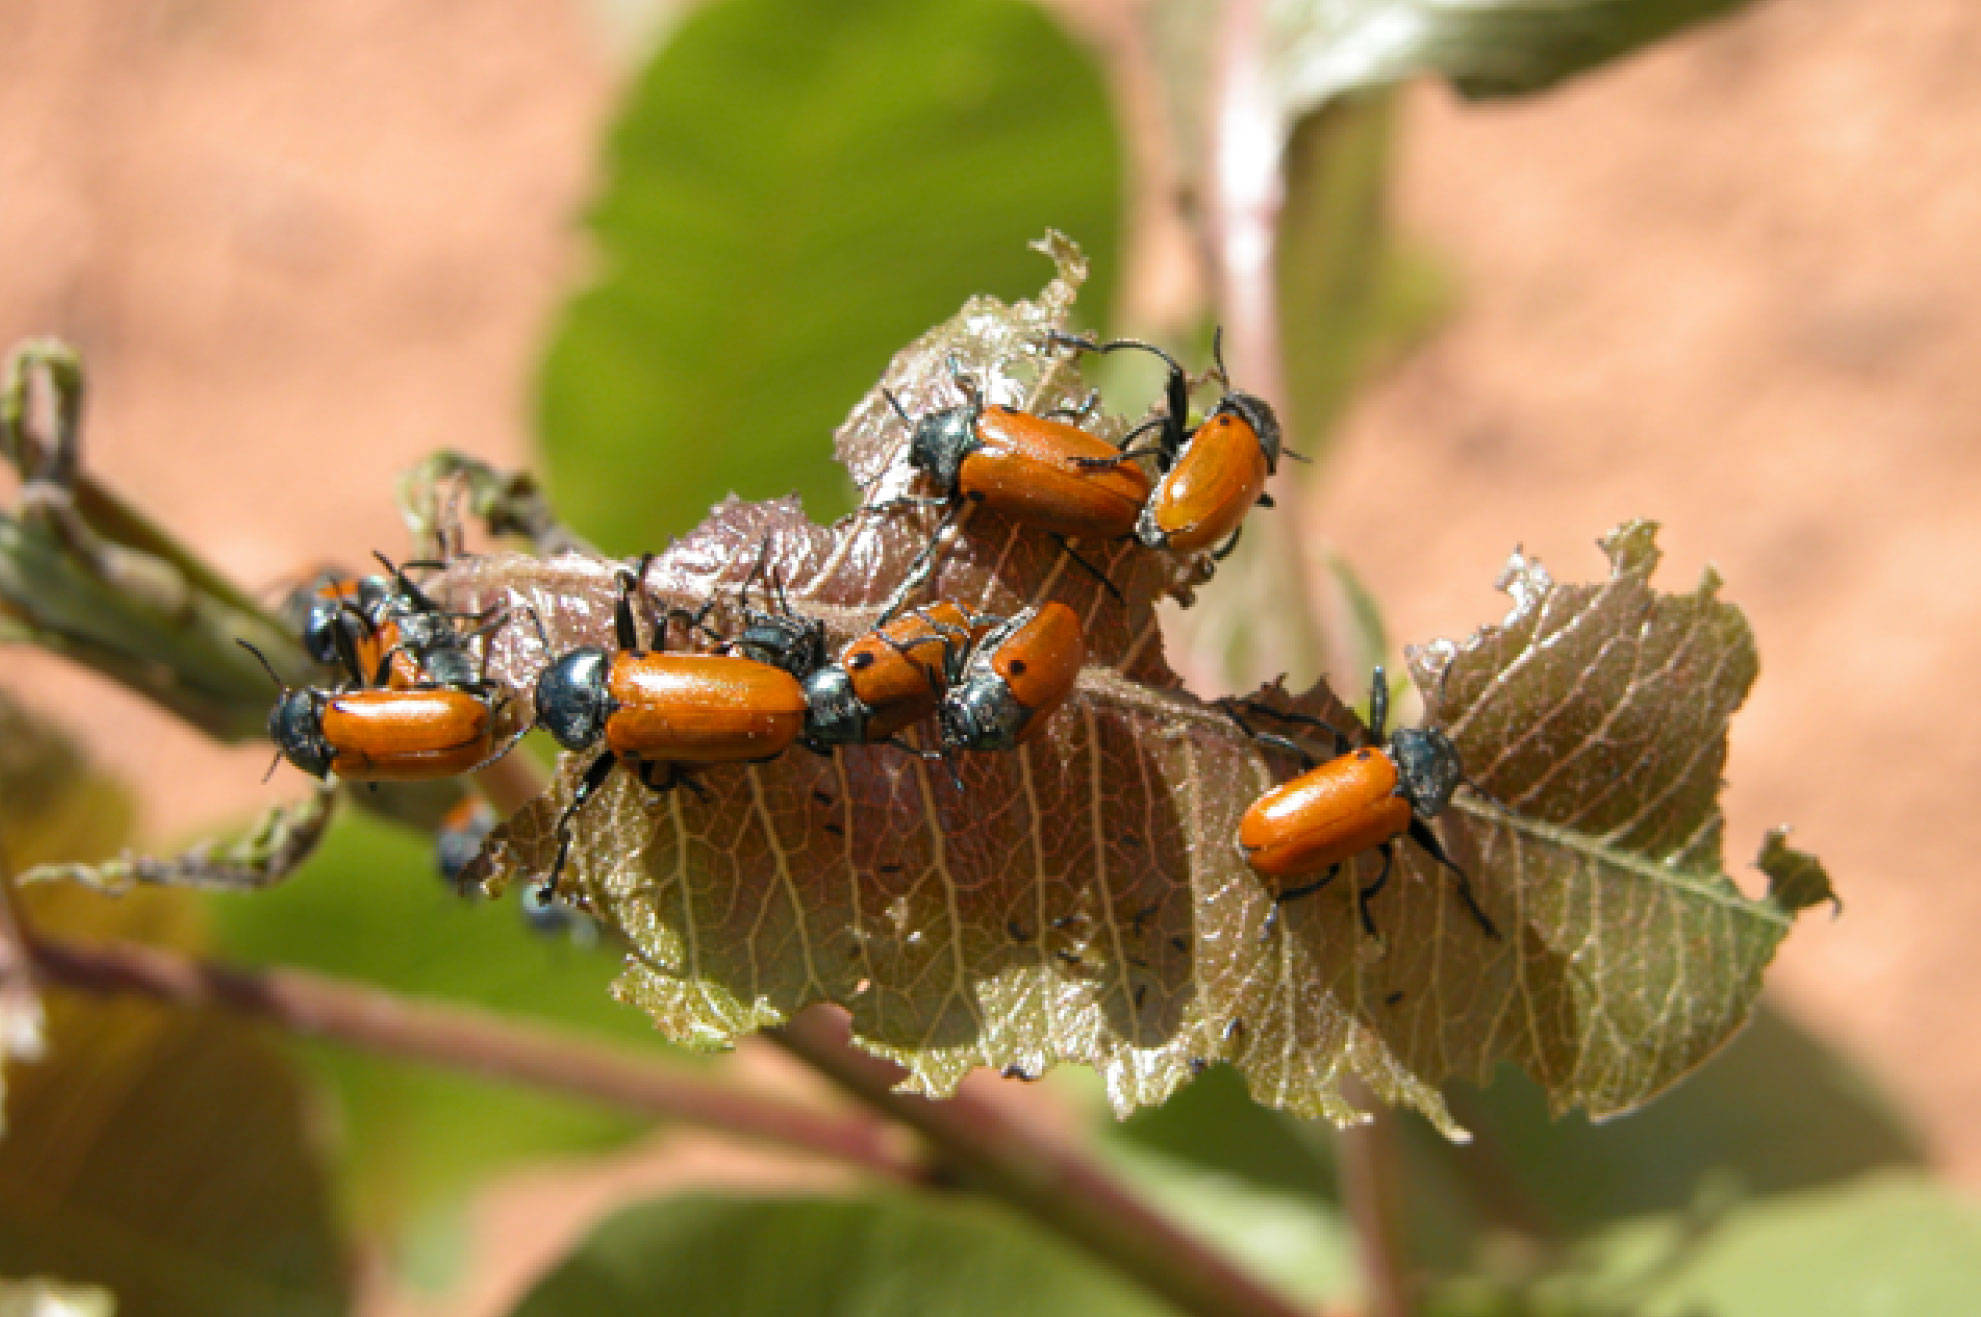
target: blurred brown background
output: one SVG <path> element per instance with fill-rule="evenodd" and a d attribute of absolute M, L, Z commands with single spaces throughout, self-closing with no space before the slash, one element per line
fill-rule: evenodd
<path fill-rule="evenodd" d="M 1765 672 L 1733 735 L 1728 845 L 1740 873 L 1766 825 L 1785 820 L 1828 862 L 1849 907 L 1843 920 L 1805 919 L 1771 982 L 1789 1009 L 1866 1059 L 1918 1117 L 1955 1175 L 1981 1186 L 1981 1032 L 1973 1022 L 1981 896 L 1967 858 L 1981 847 L 1981 708 L 1960 694 L 1981 625 L 1981 370 L 1981 10 L 1963 0 L 1777 0 L 1533 102 L 1480 109 L 1430 87 L 1411 93 L 1397 206 L 1407 229 L 1455 270 L 1460 305 L 1437 338 L 1369 390 L 1327 465 L 1315 525 L 1364 571 L 1402 641 L 1462 633 L 1503 611 L 1489 583 L 1516 542 L 1568 578 L 1602 571 L 1593 538 L 1629 515 L 1663 520 L 1667 587 L 1687 588 L 1710 559 L 1758 631 Z M 576 226 L 615 86 L 634 54 L 637 4 L 549 0 L 254 4 L 247 0 L 9 0 L 0 19 L 0 340 L 53 331 L 80 344 L 92 369 L 91 465 L 244 580 L 274 584 L 300 569 L 402 544 L 390 497 L 397 470 L 443 443 L 513 462 L 525 452 L 533 363 L 560 295 L 585 268 Z M 0 680 L 81 734 L 144 792 L 150 833 L 171 840 L 266 802 L 264 750 L 218 751 L 122 693 L 37 655 L 7 650 Z M 1103 45 L 1122 30 L 1110 0 L 1061 5 Z"/>

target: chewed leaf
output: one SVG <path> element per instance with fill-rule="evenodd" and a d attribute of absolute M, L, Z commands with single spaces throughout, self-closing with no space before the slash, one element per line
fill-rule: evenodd
<path fill-rule="evenodd" d="M 1752 1007 L 1764 969 L 1802 906 L 1826 895 L 1803 870 L 1793 899 L 1750 900 L 1723 871 L 1718 803 L 1729 718 L 1744 699 L 1758 669 L 1751 634 L 1739 610 L 1717 598 L 1719 581 L 1710 573 L 1692 595 L 1661 595 L 1649 583 L 1658 558 L 1652 524 L 1640 521 L 1604 538 L 1613 574 L 1598 585 L 1557 585 L 1540 565 L 1516 553 L 1499 583 L 1515 600 L 1507 619 L 1460 644 L 1413 650 L 1411 662 L 1432 721 L 1443 725 L 1459 747 L 1471 778 L 1490 800 L 1462 791 L 1443 826 L 1445 839 L 1482 883 L 1491 912 L 1517 932 L 1459 993 L 1466 1009 L 1443 1012 L 1434 1027 L 1396 1041 L 1409 1064 L 1429 1073 L 1483 1075 L 1497 1060 L 1513 1060 L 1546 1088 L 1557 1111 L 1580 1104 L 1598 1117 L 1628 1110 L 1677 1080 L 1731 1036 Z"/>
<path fill-rule="evenodd" d="M 1731 1007 L 1712 1030 L 1638 1011 L 1632 1041 L 1673 1029 L 1697 1040 L 1605 1087 L 1583 1082 L 1554 1040 L 1574 1019 L 1574 1003 L 1535 976 L 1550 965 L 1565 974 L 1545 902 L 1575 874 L 1520 866 L 1539 853 L 1490 848 L 1503 824 L 1479 805 L 1445 834 L 1507 940 L 1489 940 L 1423 856 L 1406 853 L 1377 909 L 1380 937 L 1361 933 L 1351 887 L 1374 878 L 1373 857 L 1326 892 L 1279 908 L 1234 843 L 1243 810 L 1288 772 L 1222 712 L 1184 692 L 1163 660 L 1155 599 L 1202 582 L 1202 565 L 1123 544 L 1079 546 L 1122 592 L 1118 600 L 1051 541 L 980 512 L 959 519 L 928 593 L 1002 615 L 1050 596 L 1076 609 L 1086 630 L 1087 659 L 1071 699 L 1020 752 L 959 756 L 956 774 L 890 746 L 854 747 L 825 757 L 794 748 L 768 764 L 698 770 L 700 790 L 654 794 L 618 772 L 577 818 L 565 883 L 633 948 L 616 989 L 679 1043 L 716 1048 L 819 1002 L 846 1007 L 860 1045 L 907 1066 L 909 1087 L 941 1096 L 978 1065 L 1030 1076 L 1064 1061 L 1095 1066 L 1118 1112 L 1161 1101 L 1207 1063 L 1233 1063 L 1260 1100 L 1304 1114 L 1357 1119 L 1339 1086 L 1349 1076 L 1455 1132 L 1435 1084 L 1514 1054 L 1568 1100 L 1614 1109 L 1668 1082 L 1738 1021 Z M 795 500 L 746 505 L 732 499 L 648 564 L 635 608 L 644 631 L 669 611 L 713 603 L 709 626 L 732 634 L 738 593 L 759 561 L 838 646 L 873 625 L 941 517 L 926 508 L 858 516 L 827 529 L 808 524 Z M 1008 307 L 982 298 L 902 352 L 881 382 L 910 414 L 956 402 L 959 371 L 995 397 L 1036 411 L 1080 401 L 1076 376 L 1048 346 L 1077 285 L 1077 254 L 1061 249 L 1061 275 L 1038 301 Z M 610 639 L 618 564 L 568 554 L 548 561 L 500 556 L 459 560 L 441 583 L 453 608 L 540 618 L 505 629 L 492 645 L 491 674 L 523 702 L 550 654 Z M 928 491 L 902 459 L 908 429 L 877 388 L 839 433 L 839 454 L 875 500 Z M 555 859 L 557 822 L 590 756 L 567 756 L 556 787 L 496 831 L 480 865 L 494 883 L 546 872 Z M 1664 957 L 1668 927 L 1620 921 L 1603 926 L 1626 961 Z M 1745 1003 L 1756 964 L 1711 966 L 1697 996 Z M 1295 701 L 1274 687 L 1258 696 L 1353 728 L 1353 716 L 1323 685 Z M 1472 757 L 1483 766 L 1515 731 L 1488 721 Z M 1499 1017 L 1545 1023 L 1547 1046 L 1527 1047 Z M 1547 786 L 1519 826 L 1547 828 L 1558 787 Z M 1107 435 L 1140 418 L 1132 414 L 1086 422 Z M 1784 908 L 1767 908 L 1775 938 L 1790 920 Z M 1598 1041 L 1583 1040 L 1587 1064 L 1603 1062 Z M 1475 687 L 1454 677 L 1453 700 Z"/>

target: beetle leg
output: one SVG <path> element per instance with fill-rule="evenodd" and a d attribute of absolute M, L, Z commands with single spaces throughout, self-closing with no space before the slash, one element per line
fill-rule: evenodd
<path fill-rule="evenodd" d="M 1379 936 L 1369 908 L 1373 899 L 1386 886 L 1392 866 L 1394 855 L 1392 842 L 1386 841 L 1377 846 L 1383 860 L 1377 876 L 1371 883 L 1359 889 L 1357 896 L 1357 907 L 1364 930 L 1371 938 Z"/>
<path fill-rule="evenodd" d="M 1335 755 L 1344 754 L 1354 747 L 1353 739 L 1333 724 L 1317 717 L 1288 710 L 1282 710 L 1256 701 L 1228 699 L 1219 703 L 1242 705 L 1249 712 L 1264 715 L 1285 723 L 1310 727 L 1330 733 L 1335 741 Z"/>
<path fill-rule="evenodd" d="M 1268 714 L 1290 722 L 1314 725 L 1334 733 L 1338 747 L 1346 747 L 1346 740 L 1338 730 L 1318 719 L 1311 719 L 1303 715 L 1293 715 L 1251 702 L 1226 698 L 1215 702 L 1218 708 L 1225 712 L 1246 736 L 1269 747 L 1292 755 L 1300 760 L 1303 773 L 1317 767 L 1317 762 L 1307 750 L 1289 738 L 1272 733 L 1263 732 L 1252 726 L 1238 711 L 1241 706 L 1250 712 Z M 1337 748 L 1337 755 L 1346 752 L 1345 748 Z"/>
<path fill-rule="evenodd" d="M 1079 407 L 1061 406 L 1040 414 L 1044 418 L 1051 419 L 1063 417 L 1075 420 L 1085 420 L 1093 413 L 1100 400 L 1100 390 L 1092 389 L 1085 400 Z"/>
<path fill-rule="evenodd" d="M 1212 553 L 1213 561 L 1224 562 L 1235 550 L 1243 533 L 1244 525 L 1236 527 L 1227 541 Z"/>
<path fill-rule="evenodd" d="M 876 629 L 884 626 L 898 614 L 909 595 L 927 581 L 940 563 L 937 553 L 945 535 L 961 513 L 963 504 L 947 500 L 932 500 L 946 503 L 948 510 L 915 560 L 910 566 L 887 604 L 873 623 Z"/>
<path fill-rule="evenodd" d="M 1409 829 L 1409 836 L 1438 863 L 1449 870 L 1455 877 L 1458 894 L 1472 916 L 1487 936 L 1497 940 L 1501 938 L 1499 931 L 1477 902 L 1467 874 L 1449 858 L 1437 836 L 1423 820 L 1413 817 Z"/>
<path fill-rule="evenodd" d="M 558 851 L 550 876 L 538 889 L 537 899 L 539 906 L 548 906 L 555 897 L 571 844 L 571 825 L 576 815 L 608 778 L 618 758 L 608 751 L 599 755 L 573 790 L 571 802 L 561 814 L 557 825 Z"/>
<path fill-rule="evenodd" d="M 1076 551 L 1064 536 L 1055 533 L 1052 537 L 1060 546 L 1067 556 L 1097 580 L 1100 584 L 1117 602 L 1125 605 L 1125 599 L 1120 591 L 1101 570 Z"/>
<path fill-rule="evenodd" d="M 1326 873 L 1317 880 L 1292 889 L 1285 890 L 1277 894 L 1262 926 L 1261 941 L 1267 940 L 1277 924 L 1281 907 L 1289 903 L 1320 891 L 1340 873 L 1341 865 L 1337 863 L 1330 866 Z"/>
<path fill-rule="evenodd" d="M 1255 501 L 1255 505 L 1269 509 L 1276 508 L 1276 502 L 1269 493 L 1262 492 Z"/>

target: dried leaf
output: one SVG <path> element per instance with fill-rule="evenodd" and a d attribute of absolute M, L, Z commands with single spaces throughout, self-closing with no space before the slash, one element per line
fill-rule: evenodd
<path fill-rule="evenodd" d="M 1064 1060 L 1095 1066 L 1117 1111 L 1159 1102 L 1208 1061 L 1234 1063 L 1262 1102 L 1343 1122 L 1358 1117 L 1338 1086 L 1349 1075 L 1455 1132 L 1435 1085 L 1511 1054 L 1541 1077 L 1558 1101 L 1614 1111 L 1672 1081 L 1736 1026 L 1789 911 L 1741 900 L 1698 835 L 1716 789 L 1726 718 L 1753 674 L 1752 650 L 1739 615 L 1707 594 L 1672 600 L 1649 591 L 1643 552 L 1610 585 L 1554 591 L 1533 568 L 1518 578 L 1521 608 L 1461 651 L 1446 698 L 1484 782 L 1523 812 L 1511 820 L 1473 802 L 1445 832 L 1507 939 L 1486 940 L 1440 872 L 1406 847 L 1378 912 L 1383 938 L 1361 935 L 1348 880 L 1269 919 L 1274 904 L 1233 843 L 1241 811 L 1285 774 L 1221 713 L 1183 691 L 1163 661 L 1153 601 L 1201 582 L 1201 567 L 1121 544 L 1089 551 L 1126 596 L 1117 603 L 1048 541 L 978 513 L 956 537 L 933 592 L 1000 613 L 1051 595 L 1082 613 L 1090 649 L 1075 697 L 1021 753 L 965 757 L 960 795 L 942 771 L 886 746 L 702 773 L 708 800 L 682 790 L 656 797 L 620 774 L 581 818 L 566 881 L 635 948 L 616 990 L 680 1043 L 717 1048 L 819 1001 L 845 1006 L 860 1044 L 909 1068 L 908 1088 L 941 1096 L 977 1065 L 1034 1075 Z M 870 626 L 938 518 L 918 511 L 812 527 L 793 500 L 747 505 L 732 499 L 651 563 L 647 611 L 718 600 L 715 626 L 763 549 L 798 609 L 824 620 L 837 644 Z M 954 402 L 950 357 L 999 396 L 1036 410 L 1078 397 L 1071 371 L 1036 347 L 1064 315 L 1078 281 L 1077 255 L 1061 247 L 1061 274 L 1036 302 L 1007 307 L 984 298 L 898 355 L 883 380 L 912 412 Z M 609 640 L 616 564 L 567 557 L 462 559 L 445 578 L 452 607 L 535 610 L 555 650 Z M 1607 694 L 1619 716 L 1653 712 L 1661 763 L 1686 766 L 1685 791 L 1641 831 L 1594 848 L 1571 835 L 1581 744 L 1602 744 Z M 1672 648 L 1672 629 L 1696 623 L 1696 668 L 1715 677 L 1705 701 L 1696 681 L 1610 688 L 1526 655 L 1536 618 L 1580 617 L 1574 636 L 1604 656 Z M 839 456 L 877 500 L 920 487 L 901 461 L 907 430 L 876 389 L 839 433 Z M 492 881 L 543 873 L 554 856 L 554 825 L 586 757 L 567 757 L 558 786 L 495 833 L 482 861 Z M 504 629 L 491 670 L 524 698 L 547 653 L 533 626 Z M 1520 698 L 1538 715 L 1574 695 L 1532 754 L 1508 703 L 1540 667 L 1551 683 Z M 1272 688 L 1259 696 L 1352 726 L 1354 716 L 1320 685 L 1297 701 Z M 1690 844 L 1670 875 L 1646 848 L 1679 827 Z M 1676 949 L 1693 956 L 1673 993 L 1643 999 Z M 1658 776 L 1645 765 L 1630 789 L 1650 791 Z M 1592 894 L 1618 917 L 1585 918 Z"/>
<path fill-rule="evenodd" d="M 339 788 L 317 784 L 306 797 L 267 808 L 240 836 L 225 840 L 203 839 L 178 855 L 160 859 L 126 849 L 113 859 L 97 863 L 62 862 L 38 866 L 20 875 L 23 883 L 64 881 L 78 883 L 115 896 L 139 884 L 223 891 L 248 891 L 268 887 L 288 877 L 314 852 L 333 815 Z"/>

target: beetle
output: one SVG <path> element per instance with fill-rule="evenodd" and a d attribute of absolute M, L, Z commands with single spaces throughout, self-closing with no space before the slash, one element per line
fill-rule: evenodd
<path fill-rule="evenodd" d="M 1297 755 L 1304 765 L 1301 775 L 1263 794 L 1243 813 L 1236 842 L 1248 865 L 1275 887 L 1275 908 L 1326 887 L 1345 863 L 1374 848 L 1383 858 L 1377 877 L 1357 892 L 1357 908 L 1364 931 L 1377 935 L 1369 904 L 1389 880 L 1395 840 L 1405 835 L 1455 876 L 1457 893 L 1486 936 L 1499 938 L 1499 931 L 1475 899 L 1467 874 L 1450 858 L 1429 823 L 1447 807 L 1460 784 L 1469 784 L 1455 744 L 1435 727 L 1397 727 L 1384 742 L 1389 690 L 1381 667 L 1377 667 L 1372 685 L 1370 743 L 1356 746 L 1343 731 L 1320 719 L 1252 703 L 1224 701 L 1219 704 L 1245 733 L 1261 743 Z M 1321 764 L 1289 738 L 1254 730 L 1239 712 L 1240 708 L 1287 723 L 1327 731 L 1334 739 L 1336 755 Z"/>
<path fill-rule="evenodd" d="M 829 754 L 836 746 L 885 743 L 926 758 L 930 756 L 898 739 L 901 731 L 936 712 L 939 701 L 961 669 L 964 656 L 978 639 L 1005 620 L 948 600 L 913 609 L 878 624 L 846 645 L 836 659 L 830 656 L 824 623 L 793 610 L 776 573 L 765 572 L 769 541 L 739 590 L 743 627 L 734 637 L 724 637 L 704 625 L 714 600 L 695 613 L 676 612 L 719 643 L 720 652 L 738 653 L 786 670 L 803 684 L 807 702 L 806 723 L 799 742 L 816 753 Z M 752 580 L 764 575 L 775 612 L 749 608 L 747 593 Z"/>
<path fill-rule="evenodd" d="M 572 820 L 621 762 L 645 785 L 658 792 L 684 785 L 701 794 L 691 770 L 703 765 L 761 762 L 777 757 L 803 734 L 807 704 L 799 679 L 776 665 L 740 655 L 664 653 L 665 632 L 673 614 L 655 620 L 651 649 L 641 647 L 630 599 L 642 584 L 652 556 L 643 557 L 638 575 L 622 571 L 614 615 L 616 650 L 586 645 L 563 654 L 543 669 L 535 685 L 536 719 L 567 751 L 599 753 L 579 781 L 558 824 L 559 847 L 556 866 L 539 899 L 552 897 L 570 845 Z"/>
<path fill-rule="evenodd" d="M 1147 474 L 1109 442 L 1069 422 L 988 402 L 952 357 L 950 367 L 965 402 L 912 418 L 890 390 L 882 390 L 889 404 L 911 432 L 907 461 L 927 476 L 941 493 L 935 498 L 901 498 L 866 508 L 871 512 L 911 506 L 946 506 L 950 511 L 921 556 L 909 569 L 900 598 L 933 571 L 935 549 L 950 521 L 966 506 L 982 507 L 1028 529 L 1053 536 L 1073 559 L 1118 598 L 1120 594 L 1099 569 L 1071 548 L 1069 539 L 1119 540 L 1131 537 L 1151 487 Z"/>
<path fill-rule="evenodd" d="M 1073 689 L 1085 656 L 1084 634 L 1077 614 L 1063 603 L 1050 602 L 1025 609 L 985 631 L 962 657 L 956 677 L 938 711 L 945 749 L 1010 750 L 1036 737 Z"/>
<path fill-rule="evenodd" d="M 484 844 L 495 828 L 498 818 L 492 806 L 480 796 L 470 794 L 462 798 L 442 818 L 435 832 L 434 860 L 437 872 L 449 887 L 461 892 L 461 877 L 480 853 Z"/>
<path fill-rule="evenodd" d="M 307 604 L 300 601 L 302 646 L 320 662 L 337 662 L 347 641 L 363 679 L 372 685 L 411 690 L 429 685 L 474 689 L 483 684 L 481 666 L 470 648 L 471 642 L 503 624 L 488 614 L 459 614 L 446 611 L 407 576 L 406 566 L 441 566 L 435 562 L 395 565 L 381 554 L 374 554 L 387 573 L 355 577 L 326 572 L 308 592 Z M 464 633 L 456 622 L 465 619 L 483 624 Z"/>
<path fill-rule="evenodd" d="M 281 690 L 268 722 L 268 734 L 283 757 L 302 770 L 325 781 L 333 771 L 342 780 L 373 782 L 441 779 L 476 770 L 507 751 L 494 740 L 497 706 L 486 691 L 430 685 L 408 689 L 363 686 L 360 679 L 351 689 L 291 688 L 283 684 L 263 654 L 248 641 L 238 640 L 262 665 Z"/>
<path fill-rule="evenodd" d="M 1177 361 L 1160 347 L 1140 340 L 1124 339 L 1104 342 L 1056 333 L 1051 341 L 1083 351 L 1105 353 L 1128 348 L 1154 354 L 1168 369 L 1163 412 L 1125 435 L 1120 451 L 1106 461 L 1123 462 L 1137 455 L 1132 440 L 1153 429 L 1155 446 L 1142 452 L 1155 457 L 1160 478 L 1138 514 L 1134 533 L 1148 548 L 1188 554 L 1208 550 L 1220 561 L 1234 549 L 1251 507 L 1274 505 L 1265 488 L 1283 456 L 1306 460 L 1283 444 L 1281 426 L 1271 406 L 1258 396 L 1230 389 L 1221 354 L 1221 330 L 1212 341 L 1217 377 L 1226 381 L 1226 393 L 1194 430 L 1188 428 L 1189 377 Z"/>

